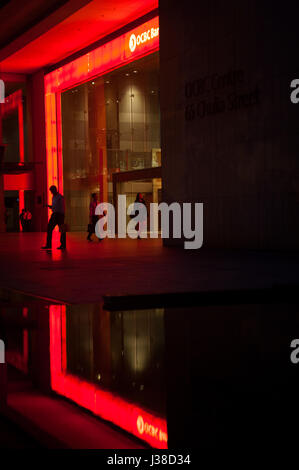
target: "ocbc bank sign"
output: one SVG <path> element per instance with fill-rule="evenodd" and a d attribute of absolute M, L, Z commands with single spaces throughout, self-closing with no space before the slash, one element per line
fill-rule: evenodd
<path fill-rule="evenodd" d="M 159 28 L 160 27 L 156 28 L 153 27 L 136 36 L 133 32 L 131 35 L 129 41 L 129 47 L 131 52 L 134 52 L 136 48 L 142 44 L 144 44 L 159 35 Z"/>

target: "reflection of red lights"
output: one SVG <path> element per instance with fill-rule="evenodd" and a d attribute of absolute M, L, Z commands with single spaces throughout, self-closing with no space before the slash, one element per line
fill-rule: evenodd
<path fill-rule="evenodd" d="M 149 436 L 153 438 L 158 441 L 167 443 L 167 433 L 161 429 L 157 426 L 154 425 L 150 422 L 146 422 L 143 417 L 143 416 L 139 415 L 137 419 L 137 429 L 140 436 Z"/>
<path fill-rule="evenodd" d="M 155 448 L 167 449 L 167 425 L 166 420 L 152 414 L 141 408 L 121 398 L 114 393 L 103 390 L 99 386 L 83 380 L 66 372 L 66 307 L 54 305 L 50 307 L 50 350 L 51 372 L 51 385 L 53 390 L 73 401 L 79 405 L 91 411 L 96 415 L 106 420 L 111 422 L 148 443 Z"/>
<path fill-rule="evenodd" d="M 28 366 L 29 348 L 29 343 L 28 330 L 26 329 L 24 329 L 23 334 L 23 358 L 26 374 L 28 371 Z M 28 317 L 28 308 L 24 307 L 23 310 L 23 316 L 26 320 Z"/>
<path fill-rule="evenodd" d="M 159 17 L 155 18 L 107 43 L 69 63 L 53 71 L 45 76 L 45 108 L 46 130 L 47 169 L 48 179 L 48 187 L 55 184 L 62 193 L 63 191 L 62 138 L 61 123 L 61 92 L 97 77 L 147 55 L 159 49 Z M 132 48 L 132 34 L 136 39 L 136 45 Z"/>

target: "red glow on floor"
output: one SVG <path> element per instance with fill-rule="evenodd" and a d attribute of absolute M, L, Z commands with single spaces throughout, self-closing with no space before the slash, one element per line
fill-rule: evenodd
<path fill-rule="evenodd" d="M 113 393 L 102 389 L 97 385 L 90 383 L 70 374 L 66 372 L 66 306 L 52 305 L 50 309 L 50 351 L 51 373 L 51 385 L 53 390 L 92 412 L 96 415 L 104 419 L 113 423 L 121 428 L 143 440 L 155 448 L 167 449 L 167 425 L 166 420 L 152 414 L 138 406 L 123 399 Z"/>
<path fill-rule="evenodd" d="M 45 76 L 45 108 L 46 130 L 47 171 L 48 179 L 48 188 L 52 185 L 56 185 L 61 193 L 63 190 L 62 142 L 61 117 L 61 93 L 66 90 L 83 83 L 145 56 L 158 50 L 159 48 L 159 17 L 155 18 L 107 43 L 50 73 Z"/>

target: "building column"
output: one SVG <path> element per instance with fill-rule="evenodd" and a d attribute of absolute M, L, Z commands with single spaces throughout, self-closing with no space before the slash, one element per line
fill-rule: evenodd
<path fill-rule="evenodd" d="M 34 192 L 33 227 L 35 231 L 46 231 L 48 218 L 48 211 L 43 206 L 47 201 L 48 188 L 47 187 L 47 173 L 46 150 L 45 115 L 44 92 L 44 75 L 42 71 L 31 76 L 28 81 L 29 100 L 28 101 L 28 113 L 27 117 L 28 123 L 28 132 L 31 137 L 31 147 L 34 165 Z"/>

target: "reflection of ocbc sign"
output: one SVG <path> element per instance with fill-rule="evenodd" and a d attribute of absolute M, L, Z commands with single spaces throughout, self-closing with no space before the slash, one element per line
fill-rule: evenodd
<path fill-rule="evenodd" d="M 157 427 L 154 426 L 144 421 L 142 416 L 139 416 L 137 420 L 137 427 L 139 434 L 143 435 L 144 434 L 148 435 L 160 441 L 164 441 L 167 442 L 167 434 Z"/>
<path fill-rule="evenodd" d="M 133 53 L 137 46 L 140 46 L 140 44 L 143 44 L 158 36 L 159 34 L 159 27 L 157 28 L 152 27 L 152 28 L 136 36 L 133 32 L 130 37 L 129 44 L 130 51 Z"/>

